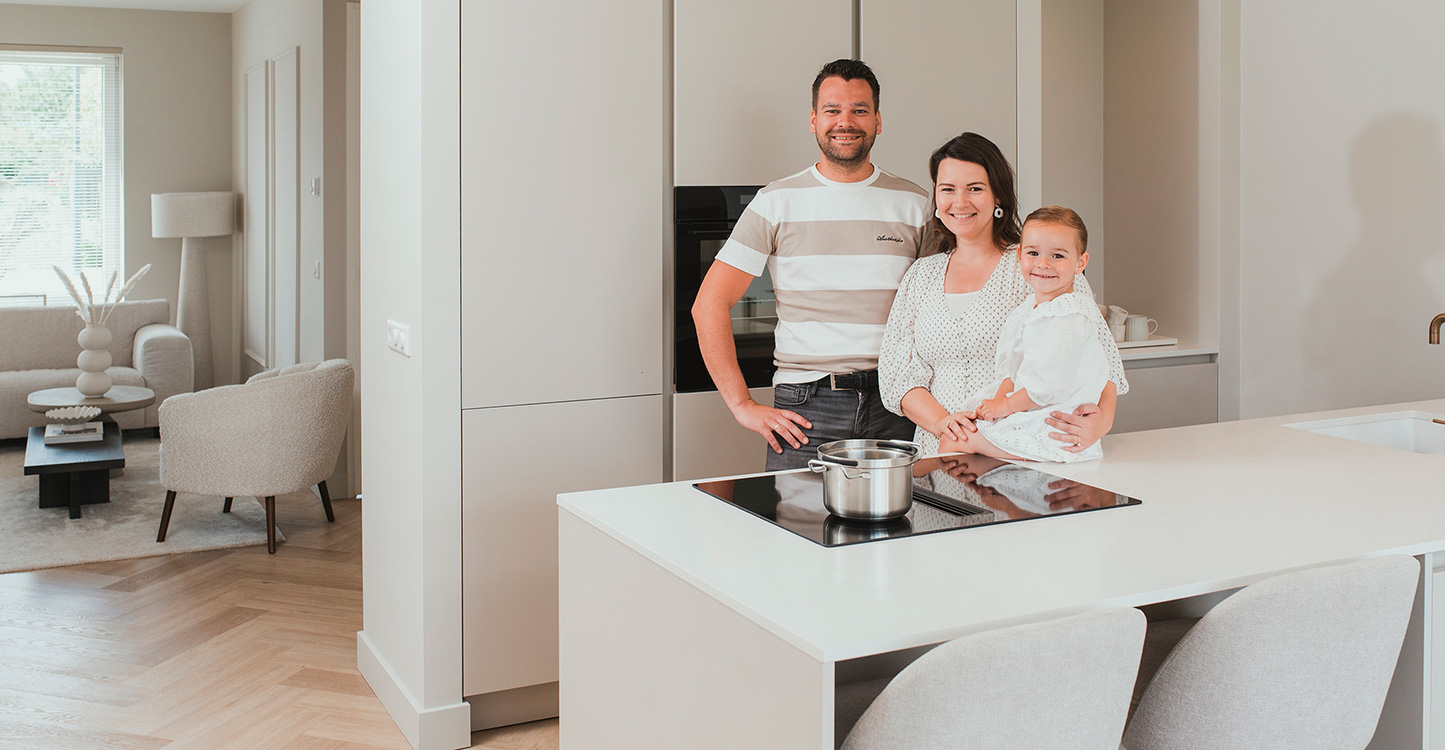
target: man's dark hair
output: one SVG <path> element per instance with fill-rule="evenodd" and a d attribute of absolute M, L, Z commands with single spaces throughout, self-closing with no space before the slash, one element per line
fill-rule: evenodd
<path fill-rule="evenodd" d="M 861 61 L 850 59 L 839 59 L 824 65 L 817 75 L 812 86 L 812 108 L 816 110 L 820 88 L 823 81 L 831 77 L 838 77 L 846 81 L 861 79 L 868 83 L 873 93 L 873 104 L 875 112 L 879 109 L 880 86 L 876 76 L 868 65 Z"/>

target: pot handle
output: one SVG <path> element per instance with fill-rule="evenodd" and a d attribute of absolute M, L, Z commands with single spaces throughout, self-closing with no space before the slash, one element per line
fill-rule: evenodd
<path fill-rule="evenodd" d="M 810 467 L 814 461 L 819 461 L 824 463 L 842 466 L 856 467 L 860 464 L 857 460 L 820 455 L 818 459 L 813 459 L 809 461 Z"/>
<path fill-rule="evenodd" d="M 815 473 L 824 473 L 828 470 L 830 466 L 838 469 L 842 471 L 846 479 L 852 480 L 861 478 L 864 479 L 871 479 L 871 473 L 866 470 L 862 470 L 855 474 L 850 474 L 850 468 L 855 467 L 858 462 L 846 459 L 842 459 L 842 461 L 848 461 L 851 466 L 817 459 L 812 459 L 808 461 L 808 468 Z"/>
<path fill-rule="evenodd" d="M 893 440 L 879 442 L 879 447 L 892 447 L 910 449 L 917 455 L 921 454 L 922 450 L 921 444 L 915 441 Z"/>

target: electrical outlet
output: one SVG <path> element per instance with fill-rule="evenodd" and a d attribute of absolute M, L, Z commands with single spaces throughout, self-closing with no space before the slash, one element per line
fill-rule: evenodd
<path fill-rule="evenodd" d="M 393 320 L 387 320 L 387 343 L 389 348 L 406 357 L 410 357 L 411 349 L 409 327 Z"/>

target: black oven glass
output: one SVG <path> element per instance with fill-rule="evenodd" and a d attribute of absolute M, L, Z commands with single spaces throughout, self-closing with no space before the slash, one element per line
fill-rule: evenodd
<path fill-rule="evenodd" d="M 674 339 L 675 386 L 678 393 L 716 390 L 703 362 L 690 312 L 704 276 L 730 235 L 735 223 L 758 190 L 758 186 L 681 186 L 675 188 Z M 769 273 L 765 270 L 749 287 L 742 298 L 731 310 L 733 337 L 742 373 L 749 388 L 769 386 L 772 381 L 776 302 Z"/>

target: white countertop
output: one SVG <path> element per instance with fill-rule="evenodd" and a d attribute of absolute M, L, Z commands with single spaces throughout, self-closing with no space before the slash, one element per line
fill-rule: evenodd
<path fill-rule="evenodd" d="M 1120 356 L 1122 361 L 1126 363 L 1139 360 L 1155 360 L 1173 358 L 1187 358 L 1217 356 L 1219 351 L 1217 346 L 1208 346 L 1179 338 L 1175 344 L 1126 347 L 1120 348 Z M 1157 335 L 1150 338 L 1163 338 Z"/>
<path fill-rule="evenodd" d="M 1415 554 L 1445 549 L 1445 454 L 1419 455 L 1283 427 L 1292 422 L 1404 410 L 1445 415 L 1445 399 L 1108 436 L 1103 461 L 1038 467 L 1046 471 L 1140 499 L 1143 505 L 832 548 L 822 547 L 701 492 L 685 482 L 560 495 L 559 505 L 815 658 L 832 661 L 943 641 L 972 632 L 1053 617 L 1094 607 L 1158 602 L 1237 587 L 1276 573 L 1335 561 L 1396 552 Z"/>

